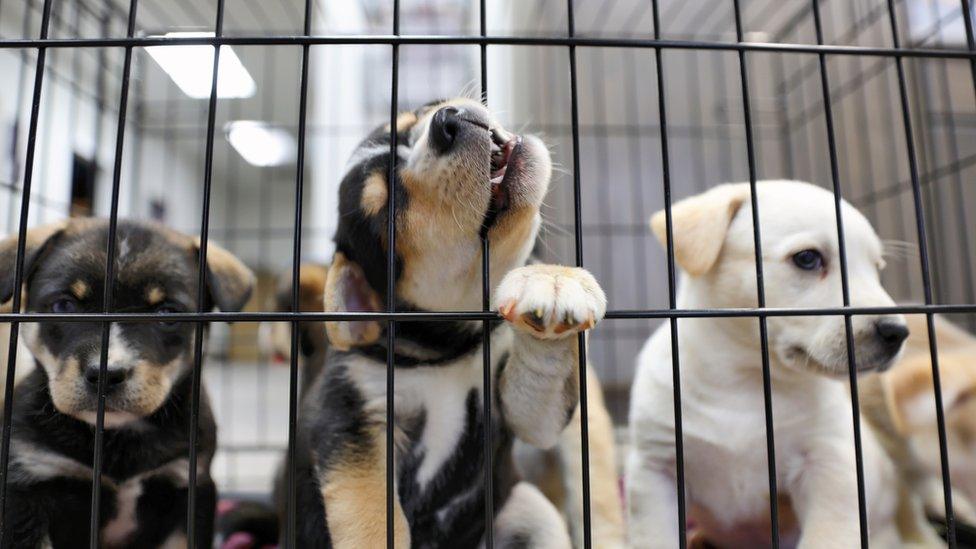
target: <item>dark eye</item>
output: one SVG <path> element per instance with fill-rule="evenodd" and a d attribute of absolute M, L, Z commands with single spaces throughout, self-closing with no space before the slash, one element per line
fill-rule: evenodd
<path fill-rule="evenodd" d="M 824 266 L 824 262 L 822 254 L 819 251 L 811 249 L 803 250 L 793 255 L 792 258 L 794 264 L 801 269 L 806 270 L 821 270 Z"/>
<path fill-rule="evenodd" d="M 171 305 L 162 305 L 156 308 L 155 313 L 162 315 L 166 315 L 183 312 L 177 308 Z M 171 326 L 176 324 L 176 322 L 170 321 L 164 319 L 160 321 L 167 326 Z"/>
<path fill-rule="evenodd" d="M 59 314 L 67 314 L 76 313 L 78 310 L 78 304 L 72 299 L 63 298 L 56 301 L 51 305 L 52 312 Z"/>

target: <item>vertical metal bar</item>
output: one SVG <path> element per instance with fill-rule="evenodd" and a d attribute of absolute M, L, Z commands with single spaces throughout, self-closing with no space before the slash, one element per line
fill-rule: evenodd
<path fill-rule="evenodd" d="M 269 365 L 266 361 L 258 369 L 258 384 L 256 397 L 258 414 L 256 427 L 257 439 L 263 443 L 268 439 L 268 424 L 267 415 L 259 412 L 268 409 L 268 391 L 264 390 L 267 384 Z M 271 233 L 271 216 L 275 195 L 272 191 L 272 186 L 269 173 L 272 168 L 264 167 L 261 171 L 261 203 L 264 207 L 259 208 L 259 225 L 261 233 L 267 235 Z M 262 69 L 267 82 L 277 82 L 277 64 L 273 62 L 273 48 L 265 48 L 264 53 L 264 65 Z M 275 102 L 273 93 L 265 93 L 262 99 L 261 115 L 262 119 L 270 122 L 275 119 Z M 262 238 L 260 244 L 262 262 L 261 267 L 265 269 L 271 269 L 270 261 L 271 253 L 269 238 Z"/>
<path fill-rule="evenodd" d="M 297 155 L 296 162 L 295 205 L 293 236 L 292 283 L 291 309 L 294 313 L 300 311 L 300 278 L 303 212 L 303 193 L 304 189 L 308 79 L 310 44 L 303 44 L 300 89 Z M 285 530 L 287 547 L 296 547 L 297 518 L 296 449 L 299 398 L 298 389 L 299 320 L 294 320 L 291 326 L 289 394 L 289 422 L 288 445 L 286 519 Z M 308 36 L 311 32 L 311 22 L 312 0 L 305 0 L 303 35 Z"/>
<path fill-rule="evenodd" d="M 930 306 L 933 301 L 923 207 L 909 101 L 903 64 L 901 56 L 895 58 L 899 92 L 908 156 L 918 237 L 919 252 L 925 304 Z M 953 510 L 947 444 L 940 372 L 938 362 L 938 352 L 933 314 L 928 312 L 926 316 L 933 380 L 937 423 L 947 531 L 947 540 L 950 548 L 956 548 L 956 528 Z M 887 0 L 893 47 L 897 49 L 900 45 L 897 16 L 893 0 Z M 967 21 L 970 13 L 966 9 Z"/>
<path fill-rule="evenodd" d="M 581 198 L 579 125 L 576 50 L 576 44 L 569 44 L 572 137 L 573 159 L 574 212 L 575 259 L 577 267 L 583 267 L 583 252 Z M 585 334 L 579 333 L 578 338 L 579 373 L 582 461 L 583 523 L 583 542 L 586 549 L 591 548 L 590 478 L 589 469 L 589 442 L 586 371 L 586 347 Z M 574 38 L 575 34 L 574 6 L 572 0 L 567 0 L 568 30 L 568 38 Z"/>
<path fill-rule="evenodd" d="M 796 179 L 793 152 L 792 130 L 789 126 L 789 98 L 784 78 L 785 79 L 784 54 L 775 54 L 774 75 L 776 95 L 776 100 L 779 105 L 777 113 L 777 123 L 779 127 L 779 139 L 784 166 L 783 171 L 789 179 Z"/>
<path fill-rule="evenodd" d="M 238 168 L 240 163 L 239 157 L 229 151 L 225 156 L 224 198 L 225 204 L 224 246 L 232 252 L 236 251 L 238 228 L 236 213 L 238 209 L 238 192 L 229 192 L 230 186 L 240 180 Z M 223 397 L 224 393 L 230 395 L 234 394 L 232 389 L 234 369 L 230 367 L 230 356 L 225 356 L 220 365 L 220 382 L 222 389 L 222 417 L 234 418 L 234 398 Z M 237 485 L 237 454 L 229 451 L 226 457 L 226 485 L 230 490 Z M 236 120 L 240 119 L 240 102 L 232 102 L 229 109 L 229 120 Z"/>
<path fill-rule="evenodd" d="M 972 0 L 960 0 L 963 16 L 968 50 L 972 52 L 976 50 L 976 36 L 974 36 L 972 4 Z M 974 89 L 974 93 L 976 93 L 976 58 L 970 58 L 970 66 Z"/>
<path fill-rule="evenodd" d="M 387 300 L 387 311 L 391 313 L 396 312 L 396 262 L 395 239 L 396 209 L 395 190 L 397 155 L 397 139 L 396 122 L 398 111 L 399 44 L 395 42 L 392 46 L 391 69 L 390 142 L 390 160 L 388 176 L 388 213 Z M 396 321 L 391 319 L 388 323 L 387 338 L 387 372 L 386 417 L 387 421 L 386 438 L 386 507 L 387 543 L 388 549 L 394 549 L 394 498 L 398 497 L 395 488 L 395 453 L 394 449 L 395 413 L 394 384 Z M 400 0 L 393 0 L 393 35 L 400 35 Z"/>
<path fill-rule="evenodd" d="M 14 269 L 14 280 L 11 312 L 20 313 L 26 248 L 26 240 L 38 121 L 42 88 L 46 54 L 46 48 L 39 44 L 35 72 L 35 77 L 26 147 L 24 177 L 21 200 L 17 252 Z M 4 389 L 2 441 L 0 439 L 0 545 L 6 546 L 10 541 L 7 536 L 11 533 L 4 519 L 7 500 L 7 488 L 11 429 L 11 419 L 13 404 L 19 322 L 10 322 L 10 332 L 6 378 L 6 384 Z M 51 12 L 52 0 L 44 0 L 39 38 L 43 40 L 47 38 Z"/>
<path fill-rule="evenodd" d="M 113 298 L 115 279 L 115 259 L 117 235 L 118 208 L 128 96 L 131 72 L 132 46 L 126 46 L 121 86 L 119 111 L 113 172 L 107 248 L 106 255 L 106 268 L 104 281 L 102 313 L 110 313 L 113 306 Z M 89 546 L 93 549 L 99 548 L 100 502 L 103 461 L 104 421 L 106 392 L 105 379 L 107 372 L 111 322 L 103 322 L 102 326 L 99 369 L 97 385 L 97 398 L 96 419 L 93 446 L 92 485 L 89 531 Z M 133 38 L 136 18 L 137 0 L 130 0 L 127 30 L 127 38 Z"/>
<path fill-rule="evenodd" d="M 491 360 L 491 321 L 485 319 L 482 324 L 483 394 L 484 435 L 483 439 L 484 453 L 484 486 L 485 523 L 484 546 L 488 549 L 493 549 L 493 528 L 494 506 L 493 481 L 492 415 Z M 482 252 L 482 309 L 487 312 L 490 307 L 490 265 L 489 261 L 490 249 L 488 235 L 485 231 L 481 236 Z M 487 44 L 481 43 L 480 48 L 481 100 L 487 107 Z M 482 37 L 487 36 L 486 19 L 486 0 L 479 0 L 479 32 Z"/>
<path fill-rule="evenodd" d="M 630 142 L 627 155 L 631 166 L 632 176 L 632 193 L 631 208 L 633 219 L 637 220 L 642 218 L 647 210 L 645 205 L 643 184 L 644 164 L 644 156 L 641 152 L 642 140 L 639 132 Z M 637 78 L 636 69 L 638 65 L 638 52 L 632 49 L 628 52 L 631 69 L 627 71 L 626 62 L 622 59 L 623 66 L 621 72 L 624 78 L 624 92 L 626 96 L 625 101 L 628 110 L 636 118 L 640 110 L 638 95 L 640 89 L 637 84 Z M 635 264 L 636 281 L 649 280 L 648 273 L 647 249 L 639 238 L 633 238 L 633 255 Z M 636 286 L 640 302 L 644 307 L 649 305 L 649 285 L 641 283 Z"/>
<path fill-rule="evenodd" d="M 667 109 L 665 93 L 663 58 L 661 48 L 655 48 L 656 77 L 660 131 L 664 206 L 665 211 L 669 309 L 676 310 L 676 281 L 672 216 L 672 195 L 667 126 Z M 678 512 L 679 547 L 687 547 L 687 517 L 685 495 L 685 476 L 683 450 L 683 436 L 680 375 L 680 356 L 677 318 L 673 316 L 668 319 L 670 327 L 675 433 L 675 451 Z M 659 40 L 661 36 L 658 0 L 652 0 L 652 13 L 655 39 Z"/>
<path fill-rule="evenodd" d="M 204 313 L 207 293 L 207 256 L 209 236 L 210 207 L 213 172 L 213 157 L 215 122 L 218 94 L 218 77 L 221 46 L 215 43 L 211 87 L 208 107 L 204 183 L 199 244 L 199 260 L 197 306 L 197 313 Z M 200 409 L 203 344 L 205 321 L 197 321 L 196 326 L 194 344 L 194 355 L 191 385 L 188 481 L 187 512 L 187 522 L 186 527 L 188 547 L 192 549 L 196 546 L 196 493 L 199 416 Z M 224 0 L 217 0 L 217 6 L 215 28 L 215 37 L 219 39 L 223 33 Z"/>
<path fill-rule="evenodd" d="M 827 136 L 831 178 L 834 197 L 843 303 L 845 307 L 850 306 L 850 291 L 847 264 L 846 245 L 841 204 L 841 191 L 829 81 L 825 53 L 818 53 L 820 77 Z M 864 480 L 864 472 L 856 362 L 851 314 L 844 314 L 849 379 L 851 394 L 853 427 L 858 497 L 858 511 L 861 543 L 862 547 L 868 547 L 868 530 Z M 819 0 L 812 0 L 812 5 L 817 43 L 821 46 L 824 42 Z"/>
<path fill-rule="evenodd" d="M 15 159 L 19 143 L 22 124 L 21 109 L 25 93 L 28 55 L 26 51 L 22 49 L 19 53 L 19 59 L 17 81 L 17 87 L 15 97 L 15 116 L 11 147 L 12 155 Z M 30 25 L 33 11 L 25 6 L 22 23 L 22 35 L 26 37 L 30 35 Z M 13 198 L 14 187 L 11 193 L 11 198 L 9 202 L 8 232 L 13 229 L 16 216 L 16 202 Z M 21 177 L 16 161 L 13 161 L 8 174 L 12 183 Z"/>
<path fill-rule="evenodd" d="M 607 142 L 610 136 L 607 126 L 606 101 L 606 81 L 604 69 L 607 62 L 606 48 L 591 48 L 588 52 L 591 59 L 592 71 L 592 98 L 594 122 L 591 129 L 594 139 L 596 173 L 605 174 L 611 172 L 608 146 Z M 600 246 L 599 264 L 605 269 L 601 283 L 612 294 L 615 284 L 612 245 Z M 609 191 L 597 195 L 598 207 L 598 224 L 611 226 L 613 214 L 610 204 Z M 617 365 L 616 345 L 605 345 L 604 350 L 603 363 L 607 365 Z M 616 326 L 612 324 L 604 327 L 603 333 L 610 339 L 614 338 Z M 601 7 L 604 14 L 608 14 L 613 4 L 607 4 Z M 608 238 L 613 239 L 612 235 Z"/>
<path fill-rule="evenodd" d="M 957 224 L 963 230 L 954 232 L 958 243 L 958 253 L 963 271 L 963 294 L 966 303 L 976 303 L 976 287 L 972 265 L 970 234 L 967 229 L 969 225 L 967 217 L 962 169 L 952 170 L 952 179 L 951 183 Z M 960 150 L 957 137 L 952 94 L 950 88 L 949 59 L 933 60 L 938 66 L 938 76 L 935 80 L 924 79 L 923 85 L 927 86 L 931 82 L 939 85 L 942 110 L 948 114 L 945 118 L 945 134 L 948 147 L 946 165 L 960 160 Z M 941 187 L 936 185 L 928 185 L 932 192 L 941 198 L 944 194 Z M 938 3 L 931 3 L 933 19 L 938 19 Z M 941 35 L 942 29 L 941 22 L 938 29 Z M 941 264 L 936 260 L 935 265 Z M 945 240 L 939 237 L 940 242 Z"/>
<path fill-rule="evenodd" d="M 757 291 L 757 306 L 761 309 L 766 307 L 764 285 L 764 277 L 762 261 L 761 231 L 758 204 L 756 154 L 752 128 L 752 119 L 746 54 L 744 50 L 739 50 L 738 54 L 743 105 L 744 127 L 746 142 L 752 215 Z M 775 450 L 771 380 L 767 326 L 767 316 L 760 314 L 758 318 L 762 362 L 765 423 L 767 450 L 767 461 L 770 504 L 771 538 L 774 547 L 779 547 L 778 495 Z M 733 9 L 735 18 L 736 38 L 738 42 L 743 42 L 743 33 L 741 12 L 739 0 L 733 0 Z"/>

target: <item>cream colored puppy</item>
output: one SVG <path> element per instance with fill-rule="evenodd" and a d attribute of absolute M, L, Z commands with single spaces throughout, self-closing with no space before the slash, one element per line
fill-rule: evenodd
<path fill-rule="evenodd" d="M 677 326 L 681 375 L 685 479 L 689 519 L 696 525 L 695 537 L 718 547 L 760 547 L 769 545 L 769 490 L 758 320 L 754 317 L 680 319 Z M 860 546 L 852 409 L 847 380 L 848 365 L 844 318 L 839 316 L 768 317 L 768 331 L 778 489 L 781 506 L 781 541 L 783 546 L 846 548 Z M 790 181 L 770 181 L 757 184 L 766 306 L 817 308 L 843 305 L 834 195 L 810 184 Z M 630 409 L 631 441 L 626 474 L 631 545 L 635 547 L 677 547 L 679 537 L 670 324 L 665 323 L 652 335 L 639 356 Z M 681 309 L 756 307 L 757 301 L 752 214 L 749 184 L 729 184 L 677 203 L 672 208 L 675 259 L 683 271 L 676 304 Z M 893 301 L 880 285 L 879 272 L 884 266 L 881 242 L 867 220 L 846 201 L 842 205 L 852 306 L 893 306 Z M 865 487 L 872 547 L 900 546 L 893 520 L 896 503 L 893 468 L 869 428 L 862 431 Z M 867 372 L 886 369 L 899 353 L 909 332 L 902 315 L 855 315 L 852 320 L 858 371 Z M 651 221 L 655 236 L 665 243 L 665 215 L 659 211 Z"/>
<path fill-rule="evenodd" d="M 889 372 L 866 381 L 861 391 L 864 413 L 881 436 L 882 443 L 898 465 L 899 473 L 913 495 L 920 497 L 928 514 L 937 517 L 945 517 L 941 468 L 941 461 L 933 376 L 926 319 L 924 315 L 911 315 L 906 318 L 913 334 L 907 341 L 905 354 Z M 940 316 L 935 316 L 934 323 L 937 343 L 942 396 L 952 488 L 953 508 L 956 519 L 971 526 L 976 524 L 976 406 L 976 353 L 976 337 Z"/>

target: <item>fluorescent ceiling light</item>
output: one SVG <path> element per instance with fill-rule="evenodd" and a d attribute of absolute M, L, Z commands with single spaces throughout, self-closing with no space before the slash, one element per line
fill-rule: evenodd
<path fill-rule="evenodd" d="M 277 166 L 293 161 L 296 155 L 297 148 L 294 137 L 288 132 L 282 129 L 271 126 L 265 122 L 249 120 L 240 120 L 227 123 L 224 129 L 228 140 L 237 152 L 250 164 L 261 167 Z"/>
<path fill-rule="evenodd" d="M 193 98 L 209 98 L 211 90 L 214 55 L 214 47 L 210 45 L 168 45 L 145 47 L 148 53 L 171 78 L 185 94 Z M 221 45 L 220 65 L 218 71 L 217 95 L 221 98 L 240 98 L 254 96 L 256 89 L 255 82 L 231 47 Z M 169 32 L 164 37 L 185 38 L 214 37 L 214 32 Z"/>

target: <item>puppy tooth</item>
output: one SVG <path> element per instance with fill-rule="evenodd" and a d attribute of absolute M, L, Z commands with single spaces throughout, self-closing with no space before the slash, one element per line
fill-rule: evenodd
<path fill-rule="evenodd" d="M 543 317 L 543 310 L 540 306 L 540 308 L 537 308 L 534 312 L 535 317 L 536 317 L 541 321 Z"/>
<path fill-rule="evenodd" d="M 589 330 L 595 326 L 595 318 L 591 314 L 586 321 L 582 324 L 580 329 L 583 331 Z"/>
<path fill-rule="evenodd" d="M 511 314 L 517 303 L 514 300 L 503 306 L 498 310 L 502 316 L 508 320 L 511 320 Z"/>
<path fill-rule="evenodd" d="M 572 312 L 568 311 L 565 315 L 564 320 L 563 319 L 564 324 L 571 326 L 577 324 L 575 317 Z"/>

